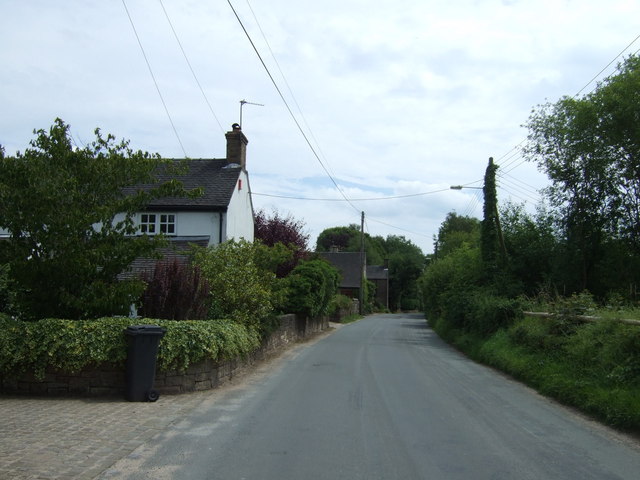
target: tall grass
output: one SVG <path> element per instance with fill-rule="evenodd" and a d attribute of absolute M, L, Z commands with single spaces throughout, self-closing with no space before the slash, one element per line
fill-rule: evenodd
<path fill-rule="evenodd" d="M 611 320 L 604 320 L 593 323 L 583 323 L 563 317 L 552 319 L 525 317 L 515 321 L 512 325 L 487 336 L 454 329 L 442 321 L 433 322 L 434 329 L 445 339 L 475 360 L 499 369 L 534 388 L 543 394 L 580 410 L 611 426 L 636 433 L 640 432 L 640 326 L 627 325 Z"/>

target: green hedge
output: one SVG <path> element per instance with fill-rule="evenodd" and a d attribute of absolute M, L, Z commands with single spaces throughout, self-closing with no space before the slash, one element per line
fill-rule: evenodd
<path fill-rule="evenodd" d="M 340 279 L 340 272 L 324 259 L 313 259 L 302 262 L 294 268 L 287 278 L 289 294 L 288 302 L 286 306 L 287 310 L 294 313 L 311 317 L 315 317 L 328 314 L 331 301 L 337 291 Z"/>
<path fill-rule="evenodd" d="M 124 331 L 129 325 L 148 324 L 158 325 L 166 329 L 166 335 L 162 338 L 158 355 L 158 371 L 186 369 L 189 365 L 205 359 L 222 360 L 246 355 L 259 346 L 259 336 L 256 331 L 228 320 L 197 320 L 183 321 L 122 318 L 105 318 L 94 320 L 78 320 L 48 319 L 32 322 L 23 322 L 0 315 L 0 374 L 11 376 L 32 372 L 37 378 L 43 378 L 45 371 L 49 367 L 73 373 L 91 365 L 110 364 L 123 365 L 126 359 L 126 340 Z"/>

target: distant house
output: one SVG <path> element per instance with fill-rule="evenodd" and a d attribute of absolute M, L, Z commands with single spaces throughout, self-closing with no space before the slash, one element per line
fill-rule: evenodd
<path fill-rule="evenodd" d="M 226 158 L 218 159 L 180 159 L 172 160 L 178 168 L 185 166 L 189 169 L 183 174 L 172 174 L 164 173 L 165 169 L 158 173 L 157 178 L 161 183 L 173 179 L 179 180 L 187 191 L 201 186 L 204 195 L 196 198 L 181 197 L 171 197 L 156 199 L 149 203 L 145 209 L 136 214 L 135 221 L 140 234 L 154 235 L 162 233 L 168 237 L 170 246 L 162 251 L 165 258 L 180 257 L 193 245 L 206 247 L 219 244 L 231 239 L 253 241 L 254 237 L 254 215 L 246 163 L 246 149 L 248 141 L 238 124 L 234 124 L 231 131 L 226 133 L 227 147 Z M 139 259 L 134 262 L 130 275 L 150 268 L 155 261 L 148 259 Z M 128 189 L 152 188 L 152 185 L 137 185 Z"/>
<path fill-rule="evenodd" d="M 358 299 L 363 277 L 362 266 L 366 259 L 361 259 L 361 254 L 358 252 L 319 252 L 320 256 L 328 261 L 341 272 L 341 282 L 339 286 L 339 293 L 348 297 Z"/>
<path fill-rule="evenodd" d="M 358 299 L 363 278 L 374 283 L 376 288 L 375 296 L 375 300 L 378 305 L 388 308 L 388 296 L 389 282 L 388 269 L 387 265 L 379 266 L 366 266 L 364 272 L 362 272 L 362 264 L 366 262 L 366 255 L 362 260 L 359 252 L 333 252 L 319 252 L 320 256 L 328 261 L 340 271 L 342 278 L 339 287 L 339 293 L 352 298 Z"/>
<path fill-rule="evenodd" d="M 375 303 L 388 309 L 389 305 L 389 273 L 388 266 L 385 259 L 385 265 L 379 266 L 381 265 L 367 266 L 366 269 L 366 278 L 375 284 L 376 288 L 375 295 Z"/>

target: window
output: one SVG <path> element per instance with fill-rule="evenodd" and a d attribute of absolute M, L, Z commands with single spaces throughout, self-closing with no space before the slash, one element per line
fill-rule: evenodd
<path fill-rule="evenodd" d="M 160 222 L 159 226 L 160 228 L 160 232 L 169 235 L 175 235 L 175 214 L 160 214 Z"/>
<path fill-rule="evenodd" d="M 140 232 L 144 234 L 153 235 L 160 233 L 167 235 L 176 235 L 176 227 L 175 222 L 176 218 L 176 214 L 141 214 L 140 219 Z"/>

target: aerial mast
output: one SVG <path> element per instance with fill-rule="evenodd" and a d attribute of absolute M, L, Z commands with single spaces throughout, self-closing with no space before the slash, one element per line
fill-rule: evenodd
<path fill-rule="evenodd" d="M 241 99 L 243 100 L 240 100 L 240 115 L 239 124 L 242 129 L 243 106 L 246 104 L 258 106 L 264 106 L 263 104 L 255 103 L 247 101 L 245 99 Z"/>

